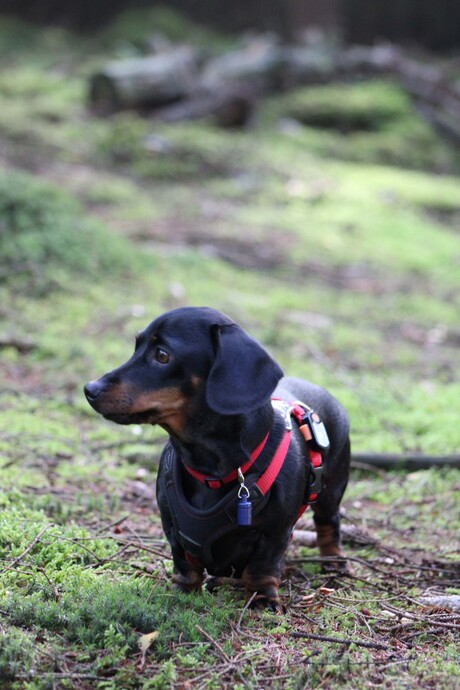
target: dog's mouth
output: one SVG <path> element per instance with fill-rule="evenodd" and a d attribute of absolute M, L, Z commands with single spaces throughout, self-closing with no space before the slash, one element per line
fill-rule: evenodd
<path fill-rule="evenodd" d="M 120 413 L 112 412 L 102 413 L 104 418 L 119 425 L 142 424 L 157 424 L 161 423 L 162 414 L 157 410 L 154 409 L 150 410 L 146 410 L 141 412 L 129 413 Z"/>
<path fill-rule="evenodd" d="M 146 400 L 140 401 L 136 404 L 132 404 L 130 409 L 111 409 L 101 410 L 102 415 L 107 419 L 113 422 L 121 425 L 138 424 L 145 424 L 160 425 L 170 423 L 172 418 L 176 418 L 181 416 L 185 403 L 185 399 L 179 397 L 175 399 L 156 401 L 147 401 L 154 404 L 147 405 Z"/>
<path fill-rule="evenodd" d="M 115 389 L 110 390 L 98 388 L 97 383 L 85 386 L 85 394 L 91 406 L 106 419 L 120 425 L 143 424 L 162 425 L 177 428 L 182 426 L 182 419 L 187 400 L 179 388 L 167 388 L 160 390 L 139 393 L 136 389 L 118 385 Z"/>

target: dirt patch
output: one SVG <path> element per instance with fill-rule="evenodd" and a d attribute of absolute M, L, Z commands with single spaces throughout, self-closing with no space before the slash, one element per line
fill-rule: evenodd
<path fill-rule="evenodd" d="M 341 264 L 322 263 L 318 261 L 302 261 L 295 257 L 296 238 L 274 229 L 270 233 L 269 241 L 240 235 L 234 237 L 220 236 L 202 227 L 198 230 L 192 223 L 185 225 L 182 218 L 169 218 L 156 224 L 153 228 L 134 231 L 130 234 L 131 238 L 141 244 L 145 243 L 161 252 L 166 248 L 191 247 L 211 257 L 221 259 L 238 268 L 263 272 L 279 272 L 284 279 L 295 281 L 302 278 L 308 278 L 336 289 L 345 289 L 353 292 L 383 295 L 415 290 L 422 294 L 428 292 L 430 287 L 425 277 L 405 274 L 400 276 L 394 274 L 390 277 L 382 269 L 378 269 L 370 263 Z"/>
<path fill-rule="evenodd" d="M 434 220 L 436 222 L 457 233 L 460 233 L 460 208 L 444 208 L 437 206 L 425 206 L 423 210 L 425 214 L 430 220 Z"/>

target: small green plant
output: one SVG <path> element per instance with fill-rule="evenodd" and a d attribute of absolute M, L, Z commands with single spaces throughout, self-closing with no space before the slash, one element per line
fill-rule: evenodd
<path fill-rule="evenodd" d="M 175 665 L 172 659 L 162 662 L 160 669 L 152 678 L 145 680 L 142 686 L 142 690 L 173 690 L 177 677 L 177 673 Z"/>
<path fill-rule="evenodd" d="M 18 628 L 10 627 L 0 635 L 0 678 L 5 681 L 13 680 L 20 671 L 29 670 L 32 664 L 34 657 L 34 646 L 31 637 L 24 631 Z"/>

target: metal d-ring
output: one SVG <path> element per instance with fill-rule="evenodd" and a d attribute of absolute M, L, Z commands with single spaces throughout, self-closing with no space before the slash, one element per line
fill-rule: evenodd
<path fill-rule="evenodd" d="M 238 468 L 238 479 L 240 483 L 240 487 L 238 491 L 238 498 L 240 499 L 244 490 L 246 499 L 247 498 L 249 498 L 250 494 L 249 488 L 245 485 L 244 481 L 245 482 L 244 476 L 241 470 L 241 468 Z"/>

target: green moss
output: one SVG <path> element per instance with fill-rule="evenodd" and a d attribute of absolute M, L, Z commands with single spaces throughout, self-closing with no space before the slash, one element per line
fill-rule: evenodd
<path fill-rule="evenodd" d="M 406 116 L 410 106 L 408 98 L 402 90 L 388 82 L 373 81 L 354 85 L 344 84 L 302 88 L 273 101 L 272 117 L 292 117 L 306 125 L 323 129 L 334 129 L 346 132 L 365 130 L 372 131 L 383 129 L 390 121 Z"/>
<path fill-rule="evenodd" d="M 296 145 L 321 156 L 363 162 L 370 162 L 444 172 L 460 170 L 460 160 L 454 149 L 442 140 L 414 109 L 407 94 L 400 86 L 384 80 L 375 80 L 354 84 L 338 84 L 303 88 L 268 102 L 262 116 L 264 122 L 273 124 L 283 119 L 301 123 L 297 126 L 284 123 L 285 133 L 296 141 Z"/>
<path fill-rule="evenodd" d="M 76 202 L 65 192 L 54 186 L 44 183 L 22 173 L 4 172 L 0 175 L 0 218 L 2 225 L 2 232 L 0 236 L 0 280 L 10 280 L 19 276 L 40 290 L 48 290 L 59 284 L 61 275 L 65 276 L 67 272 L 96 279 L 108 274 L 121 276 L 130 272 L 132 266 L 126 258 L 130 253 L 135 262 L 135 252 L 119 237 L 110 234 L 94 219 L 86 218 Z"/>
<path fill-rule="evenodd" d="M 134 114 L 123 113 L 114 116 L 102 125 L 95 141 L 95 151 L 106 161 L 116 165 L 122 169 L 129 169 L 133 175 L 150 180 L 168 181 L 191 180 L 218 177 L 226 177 L 239 171 L 243 162 L 247 157 L 247 148 L 243 138 L 236 135 L 230 136 L 205 124 L 195 124 L 157 125 L 153 131 L 148 121 Z"/>
<path fill-rule="evenodd" d="M 34 645 L 32 637 L 23 630 L 12 626 L 8 630 L 4 632 L 0 638 L 0 676 L 3 682 L 12 681 L 18 673 L 30 670 L 32 666 L 34 657 Z"/>

